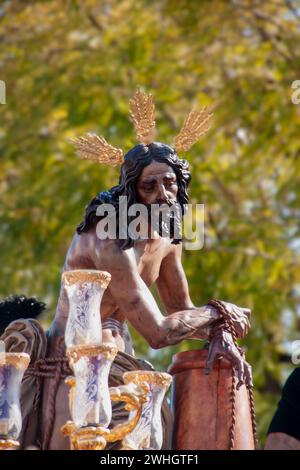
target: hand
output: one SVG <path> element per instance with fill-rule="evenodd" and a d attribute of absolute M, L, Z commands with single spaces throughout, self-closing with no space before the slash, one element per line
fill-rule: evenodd
<path fill-rule="evenodd" d="M 234 304 L 228 302 L 222 301 L 222 303 L 230 314 L 230 316 L 232 319 L 236 334 L 238 338 L 242 338 L 247 335 L 251 327 L 249 319 L 251 314 L 251 310 L 247 308 L 239 307 Z"/>
<path fill-rule="evenodd" d="M 215 334 L 209 345 L 208 357 L 206 362 L 205 373 L 209 374 L 213 367 L 215 360 L 223 357 L 229 361 L 234 368 L 237 378 L 238 378 L 237 389 L 239 389 L 241 385 L 245 384 L 253 388 L 251 366 L 246 361 L 234 343 L 232 336 L 227 330 L 219 329 Z"/>

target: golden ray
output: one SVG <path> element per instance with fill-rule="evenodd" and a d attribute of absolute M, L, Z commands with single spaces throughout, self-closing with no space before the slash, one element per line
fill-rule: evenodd
<path fill-rule="evenodd" d="M 185 121 L 184 125 L 175 139 L 175 145 L 174 145 L 176 152 L 185 151 L 189 150 L 194 143 L 203 135 L 208 131 L 211 125 L 213 114 L 211 110 L 205 107 L 200 110 L 191 111 Z"/>
<path fill-rule="evenodd" d="M 111 145 L 106 141 L 104 137 L 92 133 L 88 133 L 84 136 L 77 138 L 72 141 L 76 148 L 76 152 L 81 158 L 97 162 L 101 164 L 107 164 L 111 166 L 115 166 L 123 162 L 123 153 L 122 149 L 116 148 Z"/>
<path fill-rule="evenodd" d="M 130 109 L 130 116 L 134 124 L 137 140 L 146 144 L 150 144 L 154 140 L 155 132 L 155 109 L 152 95 L 146 93 L 142 91 L 138 88 L 135 93 L 134 98 L 129 101 Z"/>

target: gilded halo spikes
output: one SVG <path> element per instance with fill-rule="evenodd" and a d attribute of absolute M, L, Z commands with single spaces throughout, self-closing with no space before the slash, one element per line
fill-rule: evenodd
<path fill-rule="evenodd" d="M 176 137 L 174 141 L 175 142 L 174 147 L 176 152 L 187 151 L 201 138 L 209 129 L 212 121 L 213 113 L 209 111 L 207 107 L 205 107 L 200 110 L 191 111 L 186 119 L 184 124 L 179 133 Z"/>
<path fill-rule="evenodd" d="M 86 136 L 78 138 L 73 140 L 77 153 L 81 158 L 86 159 L 100 163 L 107 164 L 111 166 L 115 166 L 123 162 L 123 153 L 122 149 L 118 149 L 107 143 L 104 137 L 91 133 L 87 133 Z"/>
<path fill-rule="evenodd" d="M 130 109 L 130 117 L 133 122 L 136 134 L 137 141 L 145 144 L 149 144 L 154 141 L 155 133 L 155 108 L 153 102 L 153 98 L 151 94 L 148 94 L 142 91 L 138 88 L 135 93 L 134 98 L 129 101 Z"/>
<path fill-rule="evenodd" d="M 154 141 L 155 135 L 155 108 L 152 95 L 142 91 L 138 88 L 135 93 L 134 97 L 129 102 L 131 119 L 134 125 L 137 141 L 145 144 L 149 144 Z M 109 144 L 104 137 L 89 133 L 84 136 L 72 140 L 75 146 L 76 152 L 81 158 L 112 166 L 121 165 L 125 156 L 122 149 L 116 148 Z M 200 110 L 191 111 L 185 121 L 178 135 L 175 137 L 173 146 L 176 152 L 181 152 L 188 151 L 194 143 L 198 141 L 209 129 L 211 125 L 213 114 L 206 106 Z"/>

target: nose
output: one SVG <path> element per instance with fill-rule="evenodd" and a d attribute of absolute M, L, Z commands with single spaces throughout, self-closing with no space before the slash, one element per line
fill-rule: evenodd
<path fill-rule="evenodd" d="M 165 186 L 162 184 L 160 185 L 159 186 L 159 190 L 157 196 L 158 202 L 161 203 L 165 203 L 168 199 L 168 198 Z"/>

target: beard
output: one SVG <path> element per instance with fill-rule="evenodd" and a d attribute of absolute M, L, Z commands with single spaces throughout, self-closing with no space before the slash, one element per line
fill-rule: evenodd
<path fill-rule="evenodd" d="M 176 201 L 167 200 L 166 203 L 160 204 L 146 204 L 148 215 L 148 223 L 152 228 L 152 229 L 157 231 L 160 237 L 173 239 L 173 243 L 177 244 L 182 241 L 182 219 L 183 215 L 181 205 Z"/>

